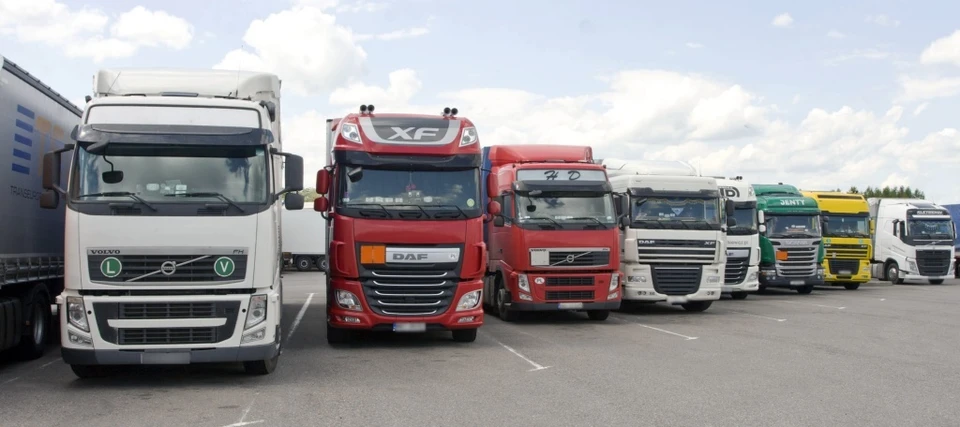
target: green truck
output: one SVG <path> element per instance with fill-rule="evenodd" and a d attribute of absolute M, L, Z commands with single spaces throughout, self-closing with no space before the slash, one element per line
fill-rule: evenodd
<path fill-rule="evenodd" d="M 754 184 L 760 223 L 760 292 L 769 287 L 790 288 L 801 294 L 809 294 L 815 286 L 824 285 L 824 273 L 822 265 L 825 254 L 822 240 L 821 213 L 817 201 L 813 198 L 804 196 L 796 187 L 780 183 L 775 185 L 769 184 Z"/>

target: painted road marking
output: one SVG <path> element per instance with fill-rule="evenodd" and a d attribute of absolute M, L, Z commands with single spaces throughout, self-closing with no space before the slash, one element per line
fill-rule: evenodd
<path fill-rule="evenodd" d="M 286 340 L 289 341 L 292 336 L 301 322 L 315 294 L 316 293 L 310 293 L 307 299 L 302 307 L 299 312 L 291 326 L 290 332 L 288 334 Z"/>
<path fill-rule="evenodd" d="M 534 368 L 527 371 L 531 372 L 538 371 L 547 369 L 551 366 L 544 366 L 537 363 L 527 357 L 511 347 L 507 345 L 492 337 L 489 337 L 494 341 L 511 353 L 525 361 Z"/>
<path fill-rule="evenodd" d="M 783 322 L 787 320 L 788 319 L 777 318 L 760 315 L 753 314 L 739 311 L 731 310 L 730 311 L 730 312 L 747 316 L 760 318 L 779 322 Z"/>
<path fill-rule="evenodd" d="M 620 320 L 630 324 L 639 326 L 667 334 L 683 338 L 686 340 L 695 340 L 699 337 L 694 337 L 681 334 L 655 327 L 647 325 L 625 318 L 615 316 L 613 317 Z"/>
<path fill-rule="evenodd" d="M 800 302 L 793 301 L 777 300 L 772 300 L 770 301 L 785 303 L 796 304 L 816 306 L 825 308 L 829 308 L 842 310 L 846 308 L 845 306 L 832 306 L 812 303 Z"/>

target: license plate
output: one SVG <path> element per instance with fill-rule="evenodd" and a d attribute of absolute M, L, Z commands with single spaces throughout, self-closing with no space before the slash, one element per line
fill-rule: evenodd
<path fill-rule="evenodd" d="M 426 323 L 415 323 L 409 322 L 407 323 L 395 323 L 393 328 L 394 332 L 422 332 L 426 331 Z"/>
<path fill-rule="evenodd" d="M 581 309 L 583 308 L 583 303 L 581 302 L 569 302 L 567 303 L 559 303 L 558 308 L 562 310 L 566 310 Z"/>
<path fill-rule="evenodd" d="M 191 356 L 189 352 L 168 352 L 164 353 L 141 353 L 141 364 L 162 365 L 189 364 L 190 362 Z"/>
<path fill-rule="evenodd" d="M 670 304 L 680 304 L 688 302 L 686 297 L 674 296 L 667 296 L 667 303 Z"/>
<path fill-rule="evenodd" d="M 805 283 L 805 281 L 801 280 L 794 280 L 789 283 L 792 285 L 804 285 Z"/>
<path fill-rule="evenodd" d="M 851 275 L 852 273 L 851 271 L 847 270 L 842 270 L 838 272 L 840 273 L 838 274 L 843 275 Z"/>

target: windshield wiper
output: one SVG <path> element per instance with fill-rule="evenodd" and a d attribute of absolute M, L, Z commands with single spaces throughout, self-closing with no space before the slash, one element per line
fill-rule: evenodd
<path fill-rule="evenodd" d="M 429 206 L 441 208 L 442 207 L 451 207 L 457 210 L 462 216 L 466 217 L 467 215 L 463 209 L 456 205 L 449 205 L 446 204 L 442 205 L 431 205 Z"/>
<path fill-rule="evenodd" d="M 530 220 L 537 219 L 541 219 L 549 221 L 556 225 L 559 228 L 564 228 L 561 224 L 554 220 L 548 217 L 544 217 L 540 216 L 542 217 L 531 217 L 525 218 L 523 219 Z"/>
<path fill-rule="evenodd" d="M 139 196 L 132 192 L 103 192 L 99 193 L 95 193 L 85 194 L 77 196 L 78 198 L 91 197 L 129 197 L 146 206 L 152 210 L 157 211 L 155 207 L 143 199 Z"/>
<path fill-rule="evenodd" d="M 406 206 L 410 206 L 418 208 L 427 218 L 431 218 L 431 217 L 428 212 L 419 205 L 413 204 L 393 204 L 390 206 L 395 207 Z"/>
<path fill-rule="evenodd" d="M 631 222 L 637 223 L 648 224 L 654 224 L 657 226 L 654 228 L 658 228 L 662 229 L 666 228 L 661 221 L 657 220 L 647 219 L 635 219 Z"/>
<path fill-rule="evenodd" d="M 366 206 L 372 206 L 380 208 L 388 218 L 392 218 L 392 216 L 389 212 L 382 204 L 376 203 L 350 203 L 346 205 L 347 207 Z"/>
<path fill-rule="evenodd" d="M 571 220 L 591 220 L 597 222 L 597 224 L 604 228 L 604 229 L 608 229 L 607 225 L 602 222 L 596 218 L 594 217 L 590 217 L 586 216 L 584 217 L 578 217 L 568 218 Z"/>
<path fill-rule="evenodd" d="M 171 197 L 216 197 L 241 211 L 241 212 L 245 212 L 245 210 L 233 201 L 222 194 L 217 192 L 188 192 L 190 193 L 167 194 L 164 196 Z"/>

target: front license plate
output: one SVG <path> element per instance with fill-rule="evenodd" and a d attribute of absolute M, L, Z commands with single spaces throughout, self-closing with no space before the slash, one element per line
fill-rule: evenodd
<path fill-rule="evenodd" d="M 571 302 L 567 303 L 560 303 L 558 304 L 558 308 L 562 310 L 567 310 L 582 309 L 583 307 L 583 303 L 581 302 Z"/>
<path fill-rule="evenodd" d="M 838 272 L 840 273 L 838 274 L 843 275 L 851 275 L 852 273 L 851 271 L 847 270 L 842 270 Z"/>
<path fill-rule="evenodd" d="M 667 296 L 667 303 L 672 304 L 680 304 L 688 302 L 686 297 L 676 296 Z"/>
<path fill-rule="evenodd" d="M 409 322 L 407 323 L 395 323 L 393 328 L 394 332 L 411 332 L 409 333 L 418 332 L 422 332 L 426 331 L 426 323 L 415 323 Z"/>
<path fill-rule="evenodd" d="M 794 280 L 789 283 L 792 285 L 803 285 L 806 283 L 802 280 Z"/>
<path fill-rule="evenodd" d="M 191 359 L 191 356 L 189 352 L 168 352 L 164 353 L 141 353 L 141 364 L 162 365 L 189 364 Z"/>

